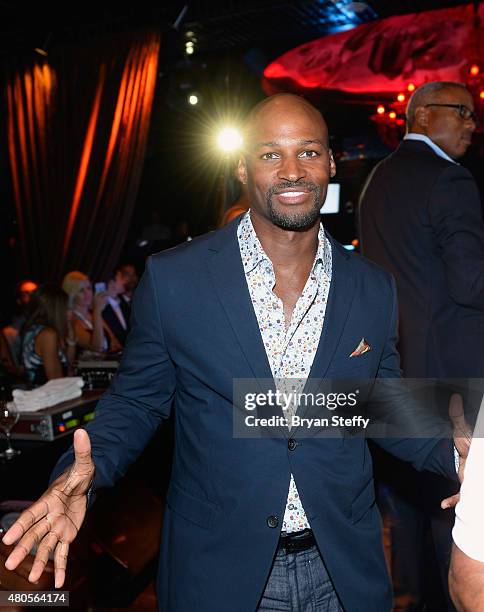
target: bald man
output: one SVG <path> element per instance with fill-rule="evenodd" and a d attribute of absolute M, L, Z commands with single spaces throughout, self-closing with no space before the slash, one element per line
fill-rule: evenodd
<path fill-rule="evenodd" d="M 262 102 L 250 114 L 245 136 L 245 150 L 237 168 L 241 182 L 246 185 L 251 210 L 220 230 L 150 258 L 134 299 L 131 331 L 115 383 L 98 405 L 95 421 L 75 434 L 74 451 L 62 458 L 55 471 L 58 477 L 44 496 L 15 523 L 3 539 L 8 545 L 21 538 L 6 564 L 12 570 L 36 541 L 40 543 L 30 579 L 39 578 L 50 550 L 55 550 L 56 586 L 63 584 L 68 547 L 86 515 L 86 491 L 113 485 L 140 453 L 159 425 L 172 414 L 176 446 L 164 520 L 158 583 L 159 609 L 168 612 L 246 612 L 256 610 L 355 611 L 382 612 L 392 608 L 392 596 L 383 555 L 379 514 L 375 507 L 371 462 L 365 437 L 318 437 L 295 424 L 293 407 L 273 407 L 274 422 L 255 428 L 249 424 L 267 414 L 265 400 L 289 383 L 299 390 L 319 378 L 396 377 L 400 372 L 396 348 L 396 301 L 394 284 L 389 274 L 344 249 L 323 230 L 320 214 L 329 181 L 336 171 L 324 120 L 314 106 L 293 95 L 277 95 Z M 455 475 L 452 449 L 447 440 L 381 440 L 379 445 L 420 467 Z M 251 408 L 257 396 L 257 411 Z"/>
<path fill-rule="evenodd" d="M 396 151 L 377 165 L 367 181 L 360 199 L 360 235 L 363 254 L 392 273 L 396 281 L 399 307 L 399 349 L 404 377 L 412 378 L 451 378 L 484 377 L 482 349 L 484 341 L 484 228 L 478 191 L 473 176 L 457 162 L 468 150 L 476 125 L 473 97 L 463 84 L 452 82 L 430 82 L 416 89 L 406 106 L 407 134 Z M 389 478 L 402 482 L 391 495 L 392 571 L 397 601 L 407 602 L 397 608 L 402 611 L 420 609 L 424 604 L 424 568 L 428 565 L 424 555 L 425 525 L 430 522 L 441 578 L 434 588 L 446 596 L 448 610 L 454 610 L 448 595 L 447 580 L 451 548 L 452 512 L 435 512 L 434 500 L 452 493 L 447 484 L 429 474 L 418 475 L 406 465 L 393 463 Z"/>

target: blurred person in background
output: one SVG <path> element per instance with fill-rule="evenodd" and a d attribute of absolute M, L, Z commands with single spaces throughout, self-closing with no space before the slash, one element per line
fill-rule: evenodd
<path fill-rule="evenodd" d="M 102 313 L 107 301 L 107 292 L 98 293 L 93 297 L 92 284 L 88 276 L 78 271 L 71 271 L 64 276 L 62 287 L 69 297 L 69 308 L 72 314 L 72 323 L 76 342 L 79 349 L 101 352 L 107 350 L 108 342 L 105 333 Z"/>
<path fill-rule="evenodd" d="M 73 328 L 67 317 L 68 307 L 68 296 L 61 288 L 55 285 L 47 284 L 40 287 L 33 295 L 28 307 L 27 318 L 21 332 L 21 355 L 26 377 L 29 383 L 35 386 L 41 385 L 52 379 L 60 378 L 69 374 L 69 364 L 73 361 L 75 354 L 75 342 Z"/>
<path fill-rule="evenodd" d="M 32 293 L 38 289 L 38 285 L 31 280 L 26 279 L 21 281 L 16 284 L 15 293 L 15 308 L 11 323 L 2 329 L 3 335 L 9 346 L 11 357 L 15 366 L 20 366 L 20 353 L 21 349 L 19 333 L 26 319 L 26 311 L 31 298 Z"/>
<path fill-rule="evenodd" d="M 135 290 L 139 281 L 137 270 L 134 264 L 130 263 L 126 263 L 121 265 L 117 268 L 117 272 L 119 272 L 124 287 L 124 291 L 120 296 L 120 305 L 124 316 L 128 325 L 128 331 L 129 329 L 129 321 L 131 310 L 131 301 Z"/>
<path fill-rule="evenodd" d="M 110 351 L 113 352 L 122 349 L 126 341 L 128 330 L 129 313 L 121 296 L 125 289 L 121 273 L 118 269 L 107 283 L 107 302 L 102 312 L 102 316 L 104 321 L 104 326 L 109 336 L 110 342 Z"/>
<path fill-rule="evenodd" d="M 467 461 L 465 466 L 464 479 L 461 487 L 459 500 L 455 509 L 455 523 L 452 534 L 454 540 L 449 575 L 449 586 L 453 602 L 459 612 L 484 612 L 484 491 L 482 473 L 484 462 L 484 399 L 483 399 L 475 427 Z"/>

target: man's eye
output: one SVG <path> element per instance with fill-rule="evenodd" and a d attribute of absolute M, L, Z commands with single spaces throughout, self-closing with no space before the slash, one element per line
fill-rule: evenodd
<path fill-rule="evenodd" d="M 305 150 L 298 156 L 301 157 L 312 158 L 320 156 L 320 153 L 314 150 Z"/>
<path fill-rule="evenodd" d="M 273 152 L 269 152 L 261 155 L 261 159 L 263 160 L 267 160 L 278 159 L 279 156 L 275 153 Z"/>

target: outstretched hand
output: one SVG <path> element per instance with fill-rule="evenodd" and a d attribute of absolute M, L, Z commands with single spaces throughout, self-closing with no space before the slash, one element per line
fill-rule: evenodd
<path fill-rule="evenodd" d="M 465 463 L 468 455 L 472 438 L 472 432 L 465 419 L 464 412 L 463 401 L 461 395 L 457 394 L 453 394 L 450 399 L 449 406 L 449 416 L 453 425 L 453 436 L 454 446 L 458 454 L 459 459 L 458 474 L 459 482 L 462 483 L 464 478 Z M 460 499 L 460 492 L 454 495 L 445 499 L 441 503 L 441 507 L 445 509 L 454 507 Z"/>
<path fill-rule="evenodd" d="M 88 434 L 85 430 L 80 429 L 74 432 L 74 443 L 75 461 L 47 490 L 34 504 L 24 511 L 3 537 L 2 542 L 7 545 L 17 544 L 6 560 L 5 567 L 9 570 L 15 569 L 36 545 L 37 549 L 34 562 L 28 578 L 30 582 L 36 582 L 42 574 L 49 558 L 49 554 L 54 553 L 55 587 L 60 588 L 64 584 L 69 546 L 75 538 L 84 520 L 87 508 L 87 494 L 93 478 L 95 469 L 91 454 L 91 446 Z"/>

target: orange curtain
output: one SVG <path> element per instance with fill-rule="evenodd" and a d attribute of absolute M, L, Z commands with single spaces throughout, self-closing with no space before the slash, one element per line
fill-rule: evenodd
<path fill-rule="evenodd" d="M 137 194 L 145 152 L 156 79 L 160 41 L 158 32 L 136 32 L 122 35 L 93 44 L 90 48 L 71 48 L 42 64 L 38 63 L 10 74 L 6 87 L 8 144 L 13 190 L 18 220 L 21 273 L 40 281 L 60 280 L 63 274 L 71 269 L 83 270 L 94 278 L 104 278 L 116 264 L 126 236 Z"/>

